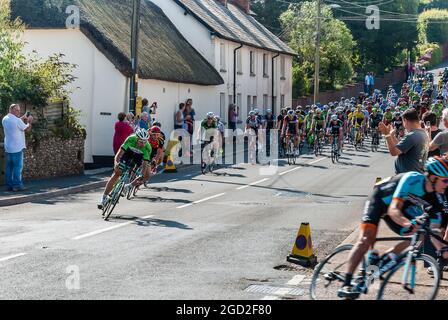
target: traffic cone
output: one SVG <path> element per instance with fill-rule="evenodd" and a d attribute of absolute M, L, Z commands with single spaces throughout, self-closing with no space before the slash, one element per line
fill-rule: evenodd
<path fill-rule="evenodd" d="M 298 232 L 293 248 L 292 253 L 287 257 L 287 261 L 296 264 L 306 267 L 314 267 L 317 263 L 317 258 L 313 253 L 313 249 L 312 245 L 310 223 L 302 223 Z"/>
<path fill-rule="evenodd" d="M 164 172 L 167 173 L 173 173 L 177 172 L 177 169 L 174 163 L 173 157 L 170 153 L 167 157 L 166 165 L 165 168 Z"/>

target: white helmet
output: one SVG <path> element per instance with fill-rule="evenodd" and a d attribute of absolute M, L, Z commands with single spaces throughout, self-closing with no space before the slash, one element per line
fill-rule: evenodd
<path fill-rule="evenodd" d="M 147 141 L 149 138 L 149 132 L 146 130 L 142 128 L 138 128 L 135 133 L 137 137 L 141 140 L 143 140 Z"/>

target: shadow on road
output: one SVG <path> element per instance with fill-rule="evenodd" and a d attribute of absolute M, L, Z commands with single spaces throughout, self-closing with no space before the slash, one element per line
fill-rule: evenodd
<path fill-rule="evenodd" d="M 134 199 L 133 197 L 131 201 L 146 201 L 164 203 L 177 203 L 186 204 L 191 202 L 191 201 L 183 199 L 173 199 L 158 197 L 145 196 L 137 195 Z"/>
<path fill-rule="evenodd" d="M 158 192 L 168 192 L 185 193 L 194 193 L 190 190 L 186 189 L 181 189 L 165 187 L 150 187 L 146 189 L 146 190 Z"/>
<path fill-rule="evenodd" d="M 117 216 L 113 216 L 113 219 L 131 221 L 135 221 L 138 226 L 143 226 L 147 227 L 151 226 L 160 227 L 174 228 L 186 230 L 194 230 L 194 229 L 185 224 L 175 221 L 168 220 L 154 219 L 149 218 L 145 219 L 139 217 L 123 215 L 119 215 Z"/>

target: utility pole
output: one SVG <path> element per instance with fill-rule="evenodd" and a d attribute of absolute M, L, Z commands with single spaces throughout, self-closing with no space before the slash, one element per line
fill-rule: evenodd
<path fill-rule="evenodd" d="M 320 63 L 320 53 L 321 31 L 321 0 L 317 0 L 317 27 L 316 44 L 315 61 L 315 65 L 314 98 L 314 103 L 315 105 L 318 101 L 319 97 L 319 85 Z"/>
<path fill-rule="evenodd" d="M 138 85 L 137 81 L 138 73 L 138 45 L 139 41 L 140 19 L 140 12 L 141 0 L 133 0 L 132 28 L 131 31 L 131 57 L 132 73 L 130 85 L 130 101 L 129 108 L 130 112 L 135 114 L 136 108 L 136 99 L 138 95 Z"/>

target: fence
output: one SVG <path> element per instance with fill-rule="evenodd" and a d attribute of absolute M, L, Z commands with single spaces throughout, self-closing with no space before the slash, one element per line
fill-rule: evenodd
<path fill-rule="evenodd" d="M 322 104 L 326 104 L 332 101 L 339 101 L 341 97 L 351 98 L 352 97 L 357 97 L 362 92 L 364 92 L 364 82 L 359 82 L 355 84 L 350 84 L 339 90 L 335 90 L 323 91 L 319 93 L 319 97 L 318 101 Z M 392 85 L 406 81 L 406 77 L 405 66 L 394 69 L 393 71 L 387 73 L 382 76 L 375 77 L 375 88 L 381 90 L 385 89 L 390 85 Z M 309 105 L 313 104 L 313 96 L 307 96 L 305 97 L 301 97 L 297 99 L 293 99 L 293 106 L 301 105 L 302 106 Z"/>
<path fill-rule="evenodd" d="M 52 129 L 56 127 L 55 121 L 62 119 L 68 110 L 68 104 L 64 101 L 50 103 L 42 109 L 44 117 L 47 121 L 47 125 L 48 129 Z M 34 122 L 39 120 L 37 112 L 36 113 L 37 108 L 26 104 L 23 106 L 24 112 L 31 112 L 34 118 Z"/>

